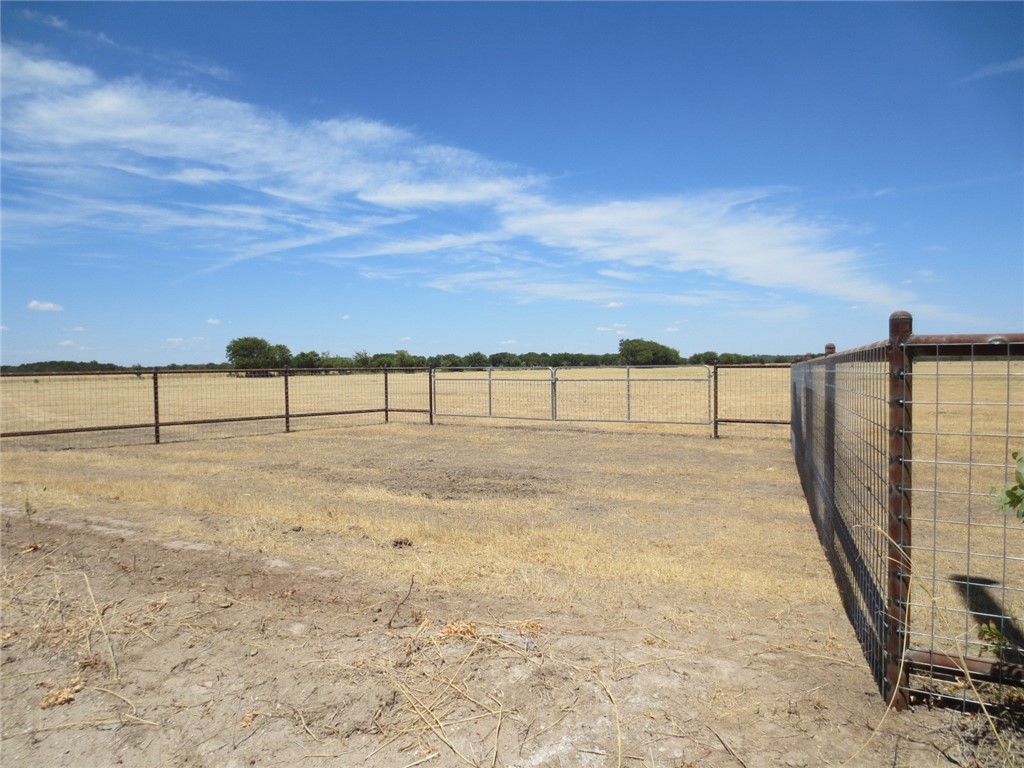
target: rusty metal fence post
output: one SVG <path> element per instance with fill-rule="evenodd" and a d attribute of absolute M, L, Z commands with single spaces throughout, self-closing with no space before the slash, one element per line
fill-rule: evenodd
<path fill-rule="evenodd" d="M 383 384 L 384 406 L 384 419 L 385 423 L 389 423 L 389 385 L 388 368 L 383 368 Z"/>
<path fill-rule="evenodd" d="M 159 407 L 159 396 L 158 373 L 158 368 L 154 368 L 152 373 L 154 406 L 154 427 L 155 443 L 160 445 L 160 430 Z"/>
<path fill-rule="evenodd" d="M 713 367 L 712 373 L 713 385 L 713 411 L 712 415 L 713 433 L 713 439 L 719 439 L 719 383 L 718 364 Z"/>
<path fill-rule="evenodd" d="M 888 567 L 885 646 L 885 696 L 897 711 L 909 707 L 908 678 L 904 657 L 909 619 L 909 597 L 911 570 L 911 537 L 912 389 L 911 359 L 905 343 L 912 333 L 912 318 L 908 312 L 895 312 L 890 316 L 889 331 L 889 458 L 887 539 L 888 543 Z"/>
<path fill-rule="evenodd" d="M 284 410 L 285 432 L 290 434 L 290 409 L 289 386 L 289 369 L 285 368 L 283 372 L 284 388 Z"/>
<path fill-rule="evenodd" d="M 838 425 L 836 415 L 837 398 L 839 393 L 836 378 L 835 345 L 831 343 L 825 345 L 825 370 L 823 396 L 823 412 L 824 428 L 822 433 L 823 443 L 823 478 L 824 508 L 830 511 L 824 518 L 824 533 L 830 545 L 834 534 L 834 520 L 838 509 L 836 501 L 836 439 Z"/>
<path fill-rule="evenodd" d="M 428 415 L 428 421 L 430 425 L 434 425 L 435 402 L 434 393 L 434 369 L 430 368 L 427 373 L 428 393 L 427 391 Z"/>
<path fill-rule="evenodd" d="M 558 421 L 557 392 L 557 380 L 558 382 L 557 368 L 553 367 L 550 369 L 551 383 L 551 421 Z"/>

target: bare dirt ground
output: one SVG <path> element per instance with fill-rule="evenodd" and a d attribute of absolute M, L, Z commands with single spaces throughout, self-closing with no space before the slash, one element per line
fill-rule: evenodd
<path fill-rule="evenodd" d="M 742 476 L 758 487 L 727 507 L 700 504 L 685 483 L 695 457 L 723 465 L 740 455 L 726 441 L 577 430 L 466 430 L 392 425 L 310 437 L 292 435 L 106 451 L 104 471 L 116 475 L 119 461 L 137 486 L 151 456 L 154 467 L 196 460 L 216 465 L 218 451 L 252 457 L 223 481 L 265 498 L 285 468 L 328 485 L 309 489 L 310 499 L 357 484 L 380 484 L 382 515 L 391 498 L 421 504 L 425 516 L 452 514 L 451 525 L 463 529 L 500 501 L 527 497 L 564 520 L 590 514 L 587 525 L 556 529 L 562 538 L 521 568 L 473 564 L 479 577 L 444 577 L 450 542 L 422 521 L 407 528 L 317 525 L 318 514 L 276 517 L 256 538 L 240 536 L 238 520 L 213 504 L 155 504 L 121 491 L 88 499 L 51 490 L 98 461 L 99 452 L 52 453 L 12 461 L 4 479 L 2 538 L 2 764 L 6 766 L 419 766 L 734 766 L 871 766 L 1013 765 L 1020 755 L 995 747 L 979 718 L 942 711 L 886 712 L 843 611 L 802 500 L 785 441 L 762 441 L 747 451 Z M 621 545 L 620 560 L 647 550 L 668 552 L 701 578 L 667 576 L 642 585 L 592 572 L 593 556 L 558 560 L 603 525 Z M 649 482 L 675 491 L 645 498 L 625 491 L 640 462 L 663 468 Z M 506 550 L 528 534 L 528 523 L 500 529 Z M 620 470 L 588 473 L 611 451 Z M 282 462 L 282 452 L 301 441 L 299 457 Z M 775 587 L 778 578 L 801 585 L 791 592 Z M 46 475 L 59 459 L 67 473 Z M 777 521 L 761 528 L 766 508 Z M 596 570 L 626 569 L 611 560 Z"/>

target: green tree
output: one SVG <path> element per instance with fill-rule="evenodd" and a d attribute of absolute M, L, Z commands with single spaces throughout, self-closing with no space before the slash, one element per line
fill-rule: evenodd
<path fill-rule="evenodd" d="M 311 369 L 324 367 L 324 363 L 325 355 L 314 351 L 308 351 L 295 354 L 292 360 L 292 365 L 297 368 L 304 369 Z"/>
<path fill-rule="evenodd" d="M 394 360 L 394 366 L 400 368 L 409 368 L 424 367 L 426 364 L 426 358 L 410 354 L 407 350 L 400 349 L 395 351 Z"/>
<path fill-rule="evenodd" d="M 502 351 L 489 356 L 488 361 L 491 367 L 518 367 L 521 361 L 518 356 L 514 353 L 506 351 Z"/>
<path fill-rule="evenodd" d="M 461 357 L 452 353 L 448 353 L 433 358 L 432 366 L 438 368 L 457 368 L 462 366 L 463 362 Z"/>
<path fill-rule="evenodd" d="M 619 345 L 619 354 L 622 363 L 626 365 L 678 365 L 682 362 L 678 351 L 674 349 L 655 342 L 642 339 L 622 339 Z"/>
<path fill-rule="evenodd" d="M 271 346 L 271 356 L 272 364 L 267 367 L 278 368 L 284 368 L 291 367 L 293 363 L 293 357 L 288 347 L 281 344 Z"/>
<path fill-rule="evenodd" d="M 463 365 L 470 367 L 487 367 L 489 364 L 489 359 L 484 353 L 477 351 L 478 352 L 473 352 L 463 357 Z"/>
<path fill-rule="evenodd" d="M 292 366 L 292 354 L 286 345 L 272 345 L 264 339 L 257 337 L 241 337 L 233 340 L 226 346 L 226 356 L 232 367 L 238 369 L 283 368 Z"/>
<path fill-rule="evenodd" d="M 226 348 L 226 357 L 234 369 L 250 369 L 274 367 L 274 358 L 271 345 L 265 339 L 257 337 L 242 337 L 231 340 Z"/>

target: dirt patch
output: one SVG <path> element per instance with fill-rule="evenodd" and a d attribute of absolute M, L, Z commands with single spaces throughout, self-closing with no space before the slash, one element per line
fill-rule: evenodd
<path fill-rule="evenodd" d="M 428 434 L 444 458 L 424 459 L 420 435 L 398 431 L 341 436 L 350 462 L 335 468 L 329 484 L 340 495 L 352 484 L 383 484 L 405 501 L 448 492 L 453 504 L 429 510 L 461 525 L 464 498 L 480 500 L 464 514 L 482 516 L 483 508 L 529 487 L 530 500 L 561 498 L 549 515 L 559 521 L 588 514 L 587 525 L 610 528 L 626 548 L 648 548 L 669 560 L 725 551 L 742 561 L 725 582 L 709 576 L 694 583 L 623 583 L 615 590 L 578 564 L 542 581 L 558 552 L 520 567 L 442 579 L 446 542 L 425 529 L 409 534 L 310 524 L 310 518 L 272 517 L 256 539 L 224 534 L 238 525 L 229 512 L 183 504 L 169 510 L 114 498 L 95 499 L 84 507 L 14 507 L 25 493 L 46 499 L 26 468 L 4 482 L 2 627 L 3 763 L 12 765 L 319 766 L 709 766 L 907 766 L 1012 764 L 1016 753 L 999 752 L 979 725 L 977 744 L 968 739 L 978 721 L 945 712 L 886 713 L 842 610 L 805 513 L 779 514 L 779 540 L 750 544 L 733 526 L 752 528 L 765 507 L 739 505 L 716 525 L 691 526 L 686 516 L 714 513 L 695 493 L 679 494 L 682 478 L 699 472 L 684 462 L 686 447 L 660 436 L 539 435 L 526 446 L 520 433 L 505 452 L 483 449 L 464 432 Z M 333 469 L 306 442 L 299 458 L 282 457 L 284 441 L 246 440 L 247 466 L 230 470 L 251 478 L 250 492 L 265 496 L 296 472 L 308 481 Z M 807 581 L 795 595 L 744 600 L 742 584 L 753 583 L 773 549 L 786 544 L 789 579 Z M 795 493 L 783 447 L 759 446 L 765 497 Z M 188 449 L 168 447 L 160 456 L 169 474 Z M 124 462 L 135 483 L 149 470 Z M 650 481 L 642 495 L 630 484 L 639 474 Z M 223 483 L 229 469 L 210 465 L 206 470 Z M 390 569 L 373 570 L 356 556 L 386 563 Z M 508 520 L 481 531 L 504 531 Z M 310 496 L 328 492 L 311 484 Z"/>

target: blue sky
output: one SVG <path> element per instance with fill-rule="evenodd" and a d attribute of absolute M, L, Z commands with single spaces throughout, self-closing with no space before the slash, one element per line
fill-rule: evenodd
<path fill-rule="evenodd" d="M 2 13 L 2 351 L 5 364 L 64 358 L 134 364 L 222 361 L 229 340 L 253 334 L 298 351 L 448 353 L 549 351 L 614 352 L 621 338 L 648 338 L 681 350 L 786 354 L 856 346 L 885 337 L 889 312 L 910 309 L 920 334 L 1024 331 L 1024 3 L 5 3 Z"/>

